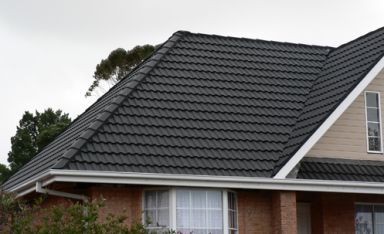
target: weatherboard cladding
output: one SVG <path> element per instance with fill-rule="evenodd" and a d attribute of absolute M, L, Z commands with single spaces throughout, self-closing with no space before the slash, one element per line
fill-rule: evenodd
<path fill-rule="evenodd" d="M 332 109 L 374 63 L 382 51 L 384 35 L 381 29 L 374 33 L 335 50 L 325 47 L 199 34 L 178 31 L 148 59 L 83 113 L 59 136 L 5 184 L 5 190 L 51 168 L 60 169 L 161 173 L 272 177 L 278 165 L 290 157 L 318 123 L 322 122 Z"/>
<path fill-rule="evenodd" d="M 380 161 L 351 160 L 347 159 L 316 158 L 304 158 L 300 164 L 300 168 L 298 173 L 297 178 L 302 179 L 330 180 L 355 181 L 380 182 L 384 182 L 384 162 Z"/>

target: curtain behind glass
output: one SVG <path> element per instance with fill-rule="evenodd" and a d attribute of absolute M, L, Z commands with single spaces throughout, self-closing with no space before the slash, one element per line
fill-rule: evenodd
<path fill-rule="evenodd" d="M 176 195 L 176 213 L 177 229 L 178 233 L 187 234 L 185 233 L 202 234 L 219 234 L 223 233 L 222 200 L 222 195 L 221 191 L 209 191 L 199 190 L 177 190 Z"/>
<path fill-rule="evenodd" d="M 169 191 L 146 191 L 144 198 L 144 219 L 146 228 L 150 228 L 151 229 L 156 228 L 160 228 L 160 229 L 169 227 Z"/>
<path fill-rule="evenodd" d="M 384 233 L 384 206 L 380 205 L 375 205 L 374 208 L 374 229 L 375 233 Z"/>
<path fill-rule="evenodd" d="M 355 219 L 355 233 L 358 234 L 373 234 L 373 206 L 371 205 L 356 205 L 355 208 L 356 208 Z"/>

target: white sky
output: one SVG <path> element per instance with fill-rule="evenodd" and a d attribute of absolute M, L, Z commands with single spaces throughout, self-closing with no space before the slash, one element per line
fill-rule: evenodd
<path fill-rule="evenodd" d="M 10 149 L 10 137 L 14 135 L 20 118 L 25 111 L 42 111 L 47 108 L 61 109 L 73 118 L 82 113 L 96 98 L 85 98 L 84 94 L 91 83 L 95 65 L 112 50 L 119 47 L 127 49 L 139 44 L 158 44 L 164 41 L 173 33 L 178 30 L 243 37 L 333 46 L 339 45 L 384 25 L 384 0 L 270 0 L 236 1 L 222 0 L 218 1 L 198 0 L 189 1 L 175 0 L 102 0 L 0 0 L 0 159 L 0 163 L 6 163 L 7 154 Z"/>

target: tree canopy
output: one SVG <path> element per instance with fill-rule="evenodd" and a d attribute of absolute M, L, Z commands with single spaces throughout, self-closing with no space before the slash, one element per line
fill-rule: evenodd
<path fill-rule="evenodd" d="M 11 150 L 8 154 L 9 169 L 0 163 L 0 183 L 7 179 L 30 160 L 35 155 L 43 149 L 48 144 L 60 133 L 61 133 L 66 126 L 68 126 L 71 120 L 66 113 L 64 113 L 60 110 L 55 111 L 50 108 L 41 113 L 36 110 L 34 114 L 27 111 L 24 113 L 17 127 L 16 134 L 11 139 Z"/>
<path fill-rule="evenodd" d="M 100 81 L 104 81 L 109 82 L 113 84 L 120 80 L 124 77 L 134 68 L 150 55 L 152 54 L 155 49 L 155 46 L 149 45 L 144 45 L 142 46 L 135 46 L 132 50 L 127 50 L 120 48 L 113 50 L 106 59 L 101 60 L 101 62 L 96 65 L 96 69 L 93 76 L 94 79 L 85 96 L 91 96 L 95 89 L 100 86 Z"/>

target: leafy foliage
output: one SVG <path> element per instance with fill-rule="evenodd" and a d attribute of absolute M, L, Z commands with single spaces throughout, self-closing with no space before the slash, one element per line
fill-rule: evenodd
<path fill-rule="evenodd" d="M 34 114 L 27 111 L 24 113 L 17 127 L 16 134 L 11 139 L 11 150 L 8 154 L 8 161 L 10 164 L 10 169 L 1 164 L 0 165 L 0 182 L 3 182 L 24 165 L 35 155 L 39 152 L 57 136 L 71 121 L 67 114 L 64 113 L 60 110 L 55 111 L 50 108 L 41 113 L 37 111 Z"/>
<path fill-rule="evenodd" d="M 2 184 L 6 179 L 10 177 L 11 173 L 10 169 L 5 165 L 4 164 L 0 164 L 0 184 Z"/>
<path fill-rule="evenodd" d="M 74 203 L 70 205 L 57 205 L 43 210 L 40 205 L 43 200 L 39 199 L 31 204 L 27 204 L 22 200 L 16 200 L 12 195 L 4 193 L 0 195 L 0 233 L 29 234 L 85 234 L 107 234 L 111 233 L 124 234 L 150 234 L 151 232 L 145 229 L 143 225 L 138 223 L 134 223 L 129 227 L 123 223 L 127 218 L 122 214 L 117 215 L 109 214 L 105 220 L 99 220 L 99 210 L 104 204 L 102 198 L 88 203 Z M 176 233 L 172 231 L 167 231 L 164 233 Z"/>
<path fill-rule="evenodd" d="M 100 86 L 100 81 L 107 81 L 113 84 L 120 80 L 124 77 L 134 68 L 139 64 L 152 53 L 155 49 L 155 47 L 151 45 L 144 45 L 142 46 L 137 46 L 130 50 L 126 50 L 122 48 L 119 48 L 112 51 L 107 58 L 102 60 L 97 66 L 93 76 L 94 80 L 92 84 L 87 91 L 85 96 L 91 96 L 95 89 Z"/>

